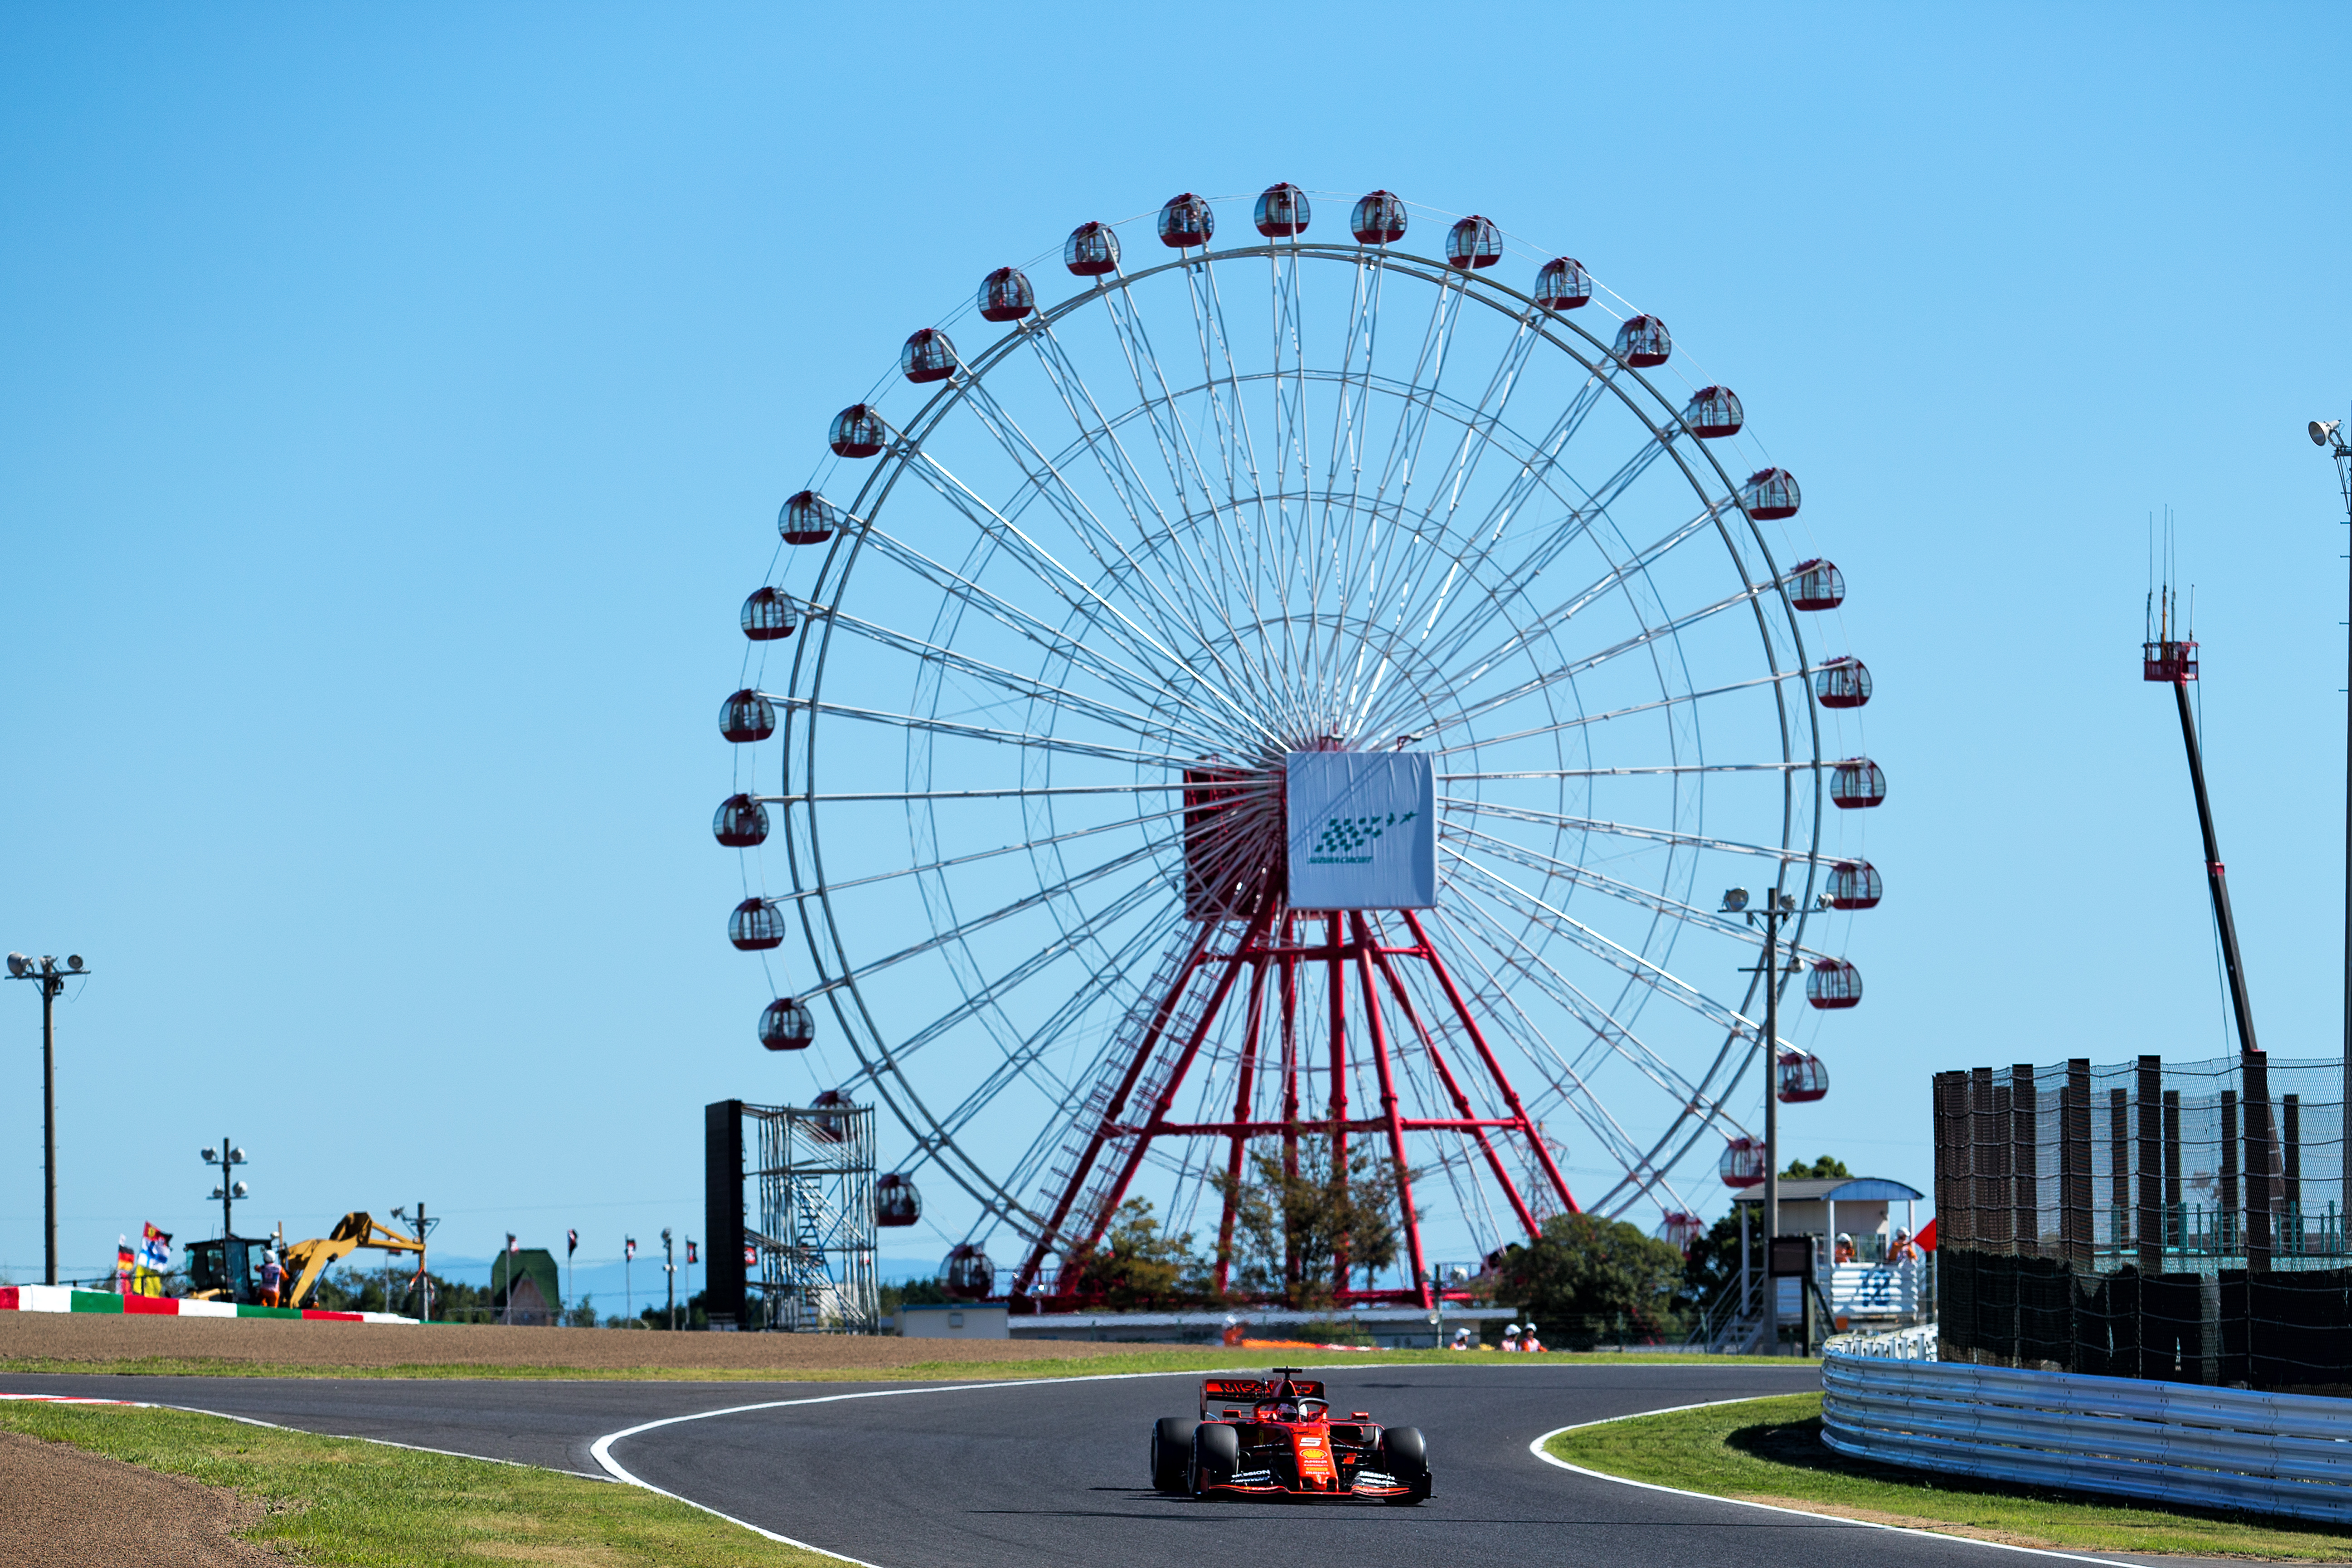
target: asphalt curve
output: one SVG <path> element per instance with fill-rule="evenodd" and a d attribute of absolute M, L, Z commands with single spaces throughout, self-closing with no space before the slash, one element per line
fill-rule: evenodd
<path fill-rule="evenodd" d="M 1194 1568 L 1201 1561 L 1265 1552 L 1275 1562 L 1466 1560 L 1496 1568 L 1589 1563 L 1616 1568 L 1844 1568 L 1844 1564 L 1986 1564 L 1982 1544 L 1879 1531 L 1620 1485 L 1555 1468 L 1528 1453 L 1529 1440 L 1552 1427 L 1675 1405 L 1818 1388 L 1816 1369 L 1697 1363 L 1662 1366 L 1484 1363 L 1323 1371 L 1336 1406 L 1423 1428 L 1429 1443 L 1435 1495 L 1420 1508 L 1204 1502 L 1158 1496 L 1145 1481 L 1151 1418 L 1192 1410 L 1196 1382 L 1178 1375 L 972 1385 L 596 1383 L 0 1376 L 0 1391 L 149 1400 L 300 1427 L 593 1473 L 596 1439 L 671 1416 L 698 1415 L 614 1439 L 610 1455 L 637 1479 L 777 1533 L 882 1568 L 1036 1568 L 1040 1565 Z"/>

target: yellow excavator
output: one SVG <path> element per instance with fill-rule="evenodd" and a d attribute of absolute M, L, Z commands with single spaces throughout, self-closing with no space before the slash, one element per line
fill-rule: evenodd
<path fill-rule="evenodd" d="M 328 1268 L 362 1247 L 417 1255 L 422 1264 L 425 1244 L 378 1224 L 367 1212 L 352 1212 L 341 1218 L 327 1237 L 284 1245 L 281 1260 L 285 1274 L 278 1305 L 295 1309 L 305 1304 L 319 1278 Z M 259 1274 L 265 1242 L 234 1238 L 227 1242 L 199 1242 L 189 1247 L 193 1299 L 233 1300 L 259 1305 Z M 218 1249 L 220 1258 L 206 1257 L 206 1249 Z M 226 1256 L 233 1247 L 240 1256 Z"/>

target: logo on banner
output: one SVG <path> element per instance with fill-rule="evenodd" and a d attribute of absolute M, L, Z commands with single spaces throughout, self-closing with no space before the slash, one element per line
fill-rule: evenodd
<path fill-rule="evenodd" d="M 1326 818 L 1307 860 L 1314 865 L 1367 865 L 1372 862 L 1371 847 L 1388 829 L 1413 821 L 1420 814 L 1409 811 L 1370 816 Z"/>

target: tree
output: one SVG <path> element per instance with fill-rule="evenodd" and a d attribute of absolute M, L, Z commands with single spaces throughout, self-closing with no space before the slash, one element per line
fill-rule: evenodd
<path fill-rule="evenodd" d="M 1809 1165 L 1801 1158 L 1792 1157 L 1790 1165 L 1782 1173 L 1783 1179 L 1851 1179 L 1852 1173 L 1843 1161 L 1825 1154 L 1817 1158 Z"/>
<path fill-rule="evenodd" d="M 1667 1242 L 1647 1236 L 1633 1225 L 1590 1215 L 1559 1215 L 1546 1221 L 1538 1241 L 1507 1247 L 1500 1268 L 1498 1290 L 1505 1299 L 1516 1299 L 1566 1345 L 1586 1348 L 1610 1334 L 1654 1338 L 1669 1331 L 1668 1311 L 1685 1263 L 1681 1253 Z"/>
<path fill-rule="evenodd" d="M 1675 1308 L 1710 1314 L 1723 1300 L 1738 1292 L 1741 1261 L 1740 1222 L 1736 1204 L 1733 1212 L 1721 1216 L 1707 1232 L 1695 1239 L 1683 1259 L 1682 1276 L 1673 1301 Z M 1760 1268 L 1762 1260 L 1759 1252 L 1750 1260 Z"/>
<path fill-rule="evenodd" d="M 1229 1278 L 1238 1291 L 1306 1310 L 1328 1310 L 1336 1300 L 1341 1258 L 1351 1273 L 1370 1274 L 1393 1263 L 1398 1248 L 1395 1166 L 1360 1143 L 1349 1152 L 1345 1170 L 1335 1170 L 1328 1139 L 1299 1139 L 1297 1169 L 1286 1172 L 1282 1158 L 1267 1152 L 1251 1156 L 1248 1177 L 1237 1184 L 1219 1175 L 1212 1183 L 1234 1205 L 1235 1246 L 1228 1258 Z"/>
<path fill-rule="evenodd" d="M 1169 1235 L 1162 1232 L 1150 1201 L 1136 1197 L 1120 1205 L 1097 1251 L 1078 1268 L 1078 1295 L 1115 1309 L 1141 1310 L 1186 1304 L 1199 1300 L 1204 1293 L 1203 1266 L 1193 1251 L 1192 1234 Z"/>

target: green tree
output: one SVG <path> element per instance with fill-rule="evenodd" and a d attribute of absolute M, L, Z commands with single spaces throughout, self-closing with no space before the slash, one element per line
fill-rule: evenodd
<path fill-rule="evenodd" d="M 1171 1307 L 1199 1301 L 1205 1293 L 1204 1268 L 1193 1251 L 1193 1236 L 1163 1234 L 1150 1201 L 1134 1197 L 1117 1209 L 1102 1243 L 1077 1270 L 1078 1294 L 1118 1310 L 1143 1310 Z"/>
<path fill-rule="evenodd" d="M 1559 1215 L 1546 1221 L 1538 1241 L 1507 1247 L 1500 1268 L 1498 1289 L 1504 1300 L 1515 1299 L 1562 1344 L 1581 1349 L 1613 1336 L 1654 1338 L 1672 1331 L 1671 1301 L 1684 1273 L 1685 1258 L 1675 1247 L 1626 1223 L 1590 1215 Z"/>
<path fill-rule="evenodd" d="M 1344 1169 L 1335 1169 L 1328 1139 L 1299 1139 L 1296 1171 L 1286 1171 L 1282 1158 L 1270 1152 L 1252 1155 L 1246 1177 L 1238 1184 L 1221 1175 L 1212 1184 L 1233 1204 L 1235 1244 L 1228 1258 L 1230 1278 L 1237 1292 L 1307 1310 L 1329 1310 L 1336 1299 L 1340 1260 L 1359 1278 L 1393 1264 L 1398 1249 L 1395 1166 L 1360 1143 L 1349 1152 Z"/>
<path fill-rule="evenodd" d="M 1732 1212 L 1719 1218 L 1707 1232 L 1695 1239 L 1683 1259 L 1682 1274 L 1673 1303 L 1679 1310 L 1712 1312 L 1723 1300 L 1738 1292 L 1741 1260 L 1740 1223 L 1736 1204 Z M 1760 1266 L 1760 1255 L 1752 1259 Z"/>
<path fill-rule="evenodd" d="M 1842 1160 L 1824 1154 L 1809 1164 L 1801 1158 L 1792 1158 L 1789 1166 L 1782 1173 L 1783 1179 L 1849 1179 L 1853 1174 Z"/>

